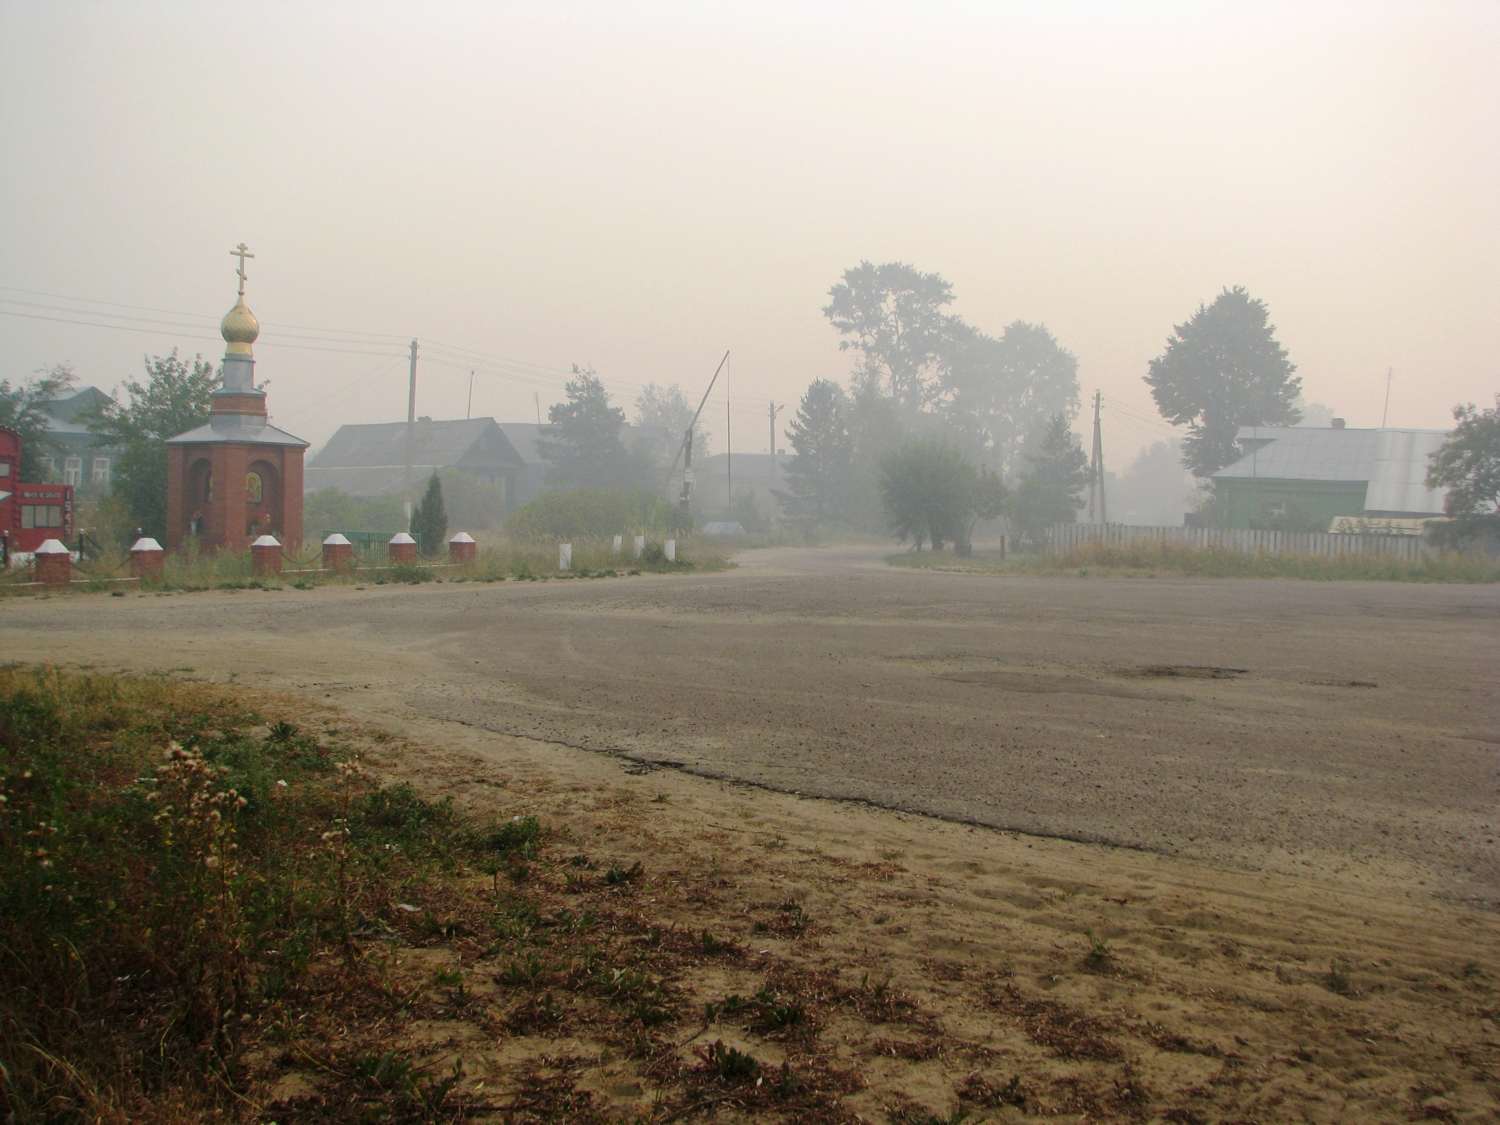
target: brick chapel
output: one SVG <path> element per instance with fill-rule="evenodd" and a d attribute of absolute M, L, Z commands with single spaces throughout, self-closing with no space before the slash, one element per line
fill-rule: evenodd
<path fill-rule="evenodd" d="M 245 303 L 245 259 L 253 257 L 243 243 L 231 253 L 239 257 L 239 300 L 223 319 L 220 331 L 227 345 L 220 388 L 213 392 L 209 423 L 168 439 L 167 550 L 178 550 L 192 537 L 203 551 L 224 549 L 241 553 L 260 535 L 274 535 L 290 553 L 300 549 L 303 530 L 303 459 L 308 443 L 269 424 L 265 392 L 255 386 L 252 346 L 259 334 L 259 323 Z"/>

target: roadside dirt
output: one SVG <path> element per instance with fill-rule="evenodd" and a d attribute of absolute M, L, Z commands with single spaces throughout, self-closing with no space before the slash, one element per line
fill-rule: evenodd
<path fill-rule="evenodd" d="M 704 1004 L 799 974 L 854 989 L 881 983 L 914 999 L 921 1019 L 828 1015 L 812 1049 L 829 1065 L 859 1074 L 841 1104 L 866 1120 L 919 1121 L 963 1103 L 993 1119 L 1212 1121 L 1500 1120 L 1500 921 L 1482 905 L 1497 900 L 1495 817 L 1500 597 L 1493 589 L 1259 582 L 1120 582 L 1000 580 L 882 570 L 861 553 L 765 553 L 725 575 L 516 585 L 222 593 L 156 598 L 86 596 L 0 603 L 0 642 L 13 658 L 234 680 L 296 695 L 337 727 L 363 731 L 376 767 L 484 812 L 537 814 L 601 863 L 642 864 L 650 881 L 635 892 L 642 913 L 685 934 L 706 930 L 743 948 L 742 960 L 706 960 L 678 983 Z M 542 1058 L 613 1112 L 649 1110 L 650 1082 L 595 1044 L 424 1030 L 434 1048 L 464 1054 L 474 1079 L 513 1084 Z M 681 1049 L 721 1039 L 775 1065 L 786 1046 L 723 1016 Z"/>

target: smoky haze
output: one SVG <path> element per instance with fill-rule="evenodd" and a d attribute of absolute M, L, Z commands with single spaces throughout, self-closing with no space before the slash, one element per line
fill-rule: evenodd
<path fill-rule="evenodd" d="M 266 327 L 256 353 L 276 423 L 319 444 L 340 424 L 405 417 L 405 340 L 424 340 L 420 413 L 463 417 L 475 366 L 474 413 L 524 421 L 559 398 L 569 364 L 590 364 L 627 409 L 645 383 L 680 383 L 694 400 L 727 347 L 736 449 L 766 449 L 765 400 L 795 403 L 812 378 L 847 379 L 851 362 L 820 310 L 843 271 L 863 260 L 909 262 L 954 284 L 952 312 L 991 334 L 1017 319 L 1044 324 L 1079 358 L 1083 394 L 1103 389 L 1110 467 L 1123 472 L 1138 450 L 1175 433 L 1158 419 L 1141 376 L 1174 325 L 1230 285 L 1264 300 L 1312 401 L 1329 404 L 1354 425 L 1380 425 L 1387 368 L 1394 368 L 1391 424 L 1445 427 L 1452 404 L 1493 395 L 1500 322 L 1500 7 L 1462 4 L 1130 5 L 498 6 L 9 4 L 0 10 L 0 285 L 0 341 L 0 376 L 14 380 L 61 360 L 104 389 L 138 373 L 143 353 L 222 351 L 213 326 L 235 297 L 231 245 L 250 243 L 249 302 Z M 96 310 L 36 293 L 195 314 L 200 321 L 115 320 L 109 329 L 35 317 L 101 321 Z M 724 431 L 722 398 L 710 429 Z"/>

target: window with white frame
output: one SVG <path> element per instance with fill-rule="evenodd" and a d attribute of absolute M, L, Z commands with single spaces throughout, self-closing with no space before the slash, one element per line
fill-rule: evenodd
<path fill-rule="evenodd" d="M 93 457 L 91 481 L 96 484 L 109 485 L 111 464 L 109 457 Z"/>
<path fill-rule="evenodd" d="M 83 459 L 79 457 L 67 457 L 64 461 L 63 484 L 79 487 L 82 483 L 82 471 Z"/>
<path fill-rule="evenodd" d="M 21 509 L 22 520 L 21 525 L 23 529 L 62 527 L 62 505 L 38 505 L 24 504 Z"/>

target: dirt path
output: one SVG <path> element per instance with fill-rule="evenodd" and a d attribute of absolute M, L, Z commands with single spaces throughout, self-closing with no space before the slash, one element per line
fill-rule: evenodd
<path fill-rule="evenodd" d="M 537 812 L 592 854 L 646 863 L 663 895 L 651 908 L 691 932 L 710 927 L 787 972 L 878 975 L 915 996 L 932 1019 L 872 1033 L 867 1022 L 824 1032 L 830 1064 L 859 1066 L 865 1086 L 847 1101 L 865 1119 L 919 1120 L 964 1095 L 993 1115 L 1022 1117 L 1001 1095 L 1013 1076 L 1027 1093 L 1025 1111 L 1077 1120 L 1251 1121 L 1496 1120 L 1500 1110 L 1500 918 L 1460 901 L 1500 899 L 1495 832 L 1500 590 L 1304 582 L 997 580 L 884 568 L 872 552 L 754 552 L 729 574 L 563 582 L 0 601 L 0 645 L 9 658 L 184 674 L 297 693 L 340 721 L 398 734 L 376 758 L 383 769 L 492 813 Z M 570 1078 L 619 1105 L 643 1094 L 624 1066 L 586 1045 L 536 1042 L 471 1047 L 499 1082 L 516 1057 L 573 1051 Z M 706 1001 L 753 988 L 769 970 L 750 964 L 683 982 Z M 802 934 L 764 934 L 755 921 L 790 900 L 813 922 Z M 771 1059 L 777 1048 L 721 1023 L 711 1031 Z M 685 902 L 670 896 L 677 885 L 721 888 Z M 886 807 L 806 798 L 844 796 Z"/>

